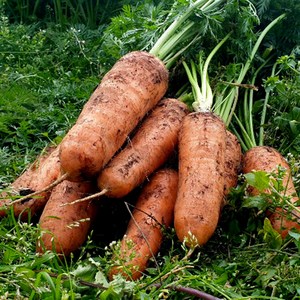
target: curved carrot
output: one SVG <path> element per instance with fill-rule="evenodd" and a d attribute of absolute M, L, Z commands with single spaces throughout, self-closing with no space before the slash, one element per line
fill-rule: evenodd
<path fill-rule="evenodd" d="M 299 200 L 294 185 L 291 174 L 290 168 L 287 162 L 284 158 L 278 151 L 271 147 L 265 146 L 257 146 L 250 149 L 244 154 L 243 161 L 243 173 L 245 174 L 251 172 L 255 170 L 257 171 L 274 172 L 279 166 L 283 167 L 286 171 L 282 184 L 285 189 L 284 195 L 291 196 L 291 202 L 294 203 Z M 294 228 L 300 230 L 300 216 L 299 212 L 294 211 L 289 217 L 286 212 L 282 208 L 278 208 L 268 216 L 274 229 L 280 233 L 283 239 L 285 238 L 290 230 Z M 250 186 L 248 192 L 252 195 L 258 195 L 260 191 Z M 264 191 L 268 193 L 270 191 Z"/>
<path fill-rule="evenodd" d="M 210 112 L 196 112 L 188 115 L 184 118 L 179 137 L 179 174 L 178 193 L 174 213 L 174 222 L 175 230 L 179 240 L 182 241 L 191 234 L 196 238 L 199 245 L 205 244 L 213 234 L 217 226 L 224 197 L 224 178 L 226 139 L 226 130 L 224 122 L 218 117 Z"/>
<path fill-rule="evenodd" d="M 176 196 L 178 179 L 178 175 L 176 171 L 171 169 L 161 169 L 151 176 L 150 180 L 144 187 L 138 199 L 126 232 L 121 242 L 121 248 L 118 256 L 112 259 L 117 263 L 109 272 L 109 277 L 111 281 L 114 275 L 121 274 L 127 279 L 135 280 L 141 277 L 147 266 L 149 260 L 152 256 L 156 255 L 161 245 L 163 237 L 163 230 L 162 225 L 169 227 L 173 219 L 173 212 Z"/>
<path fill-rule="evenodd" d="M 120 198 L 126 195 L 139 185 L 153 172 L 164 163 L 165 163 L 178 144 L 178 135 L 183 117 L 188 113 L 188 108 L 184 103 L 172 98 L 167 98 L 160 101 L 150 114 L 144 120 L 140 128 L 138 128 L 135 135 L 125 148 L 113 158 L 101 172 L 98 178 L 98 186 L 100 190 L 107 189 L 106 197 Z"/>
<path fill-rule="evenodd" d="M 0 215 L 1 217 L 5 216 L 8 208 L 12 204 L 15 216 L 20 216 L 23 221 L 27 219 L 29 211 L 32 216 L 41 212 L 49 198 L 51 190 L 39 193 L 35 196 L 20 202 L 21 201 L 12 201 L 11 198 L 15 196 L 22 196 L 43 190 L 47 186 L 57 179 L 60 175 L 59 146 L 57 147 L 51 147 L 48 149 L 37 158 L 33 164 L 10 185 L 11 192 L 2 193 L 1 196 L 0 205 L 3 209 L 0 210 Z M 7 199 L 9 195 L 10 199 Z"/>
<path fill-rule="evenodd" d="M 91 225 L 97 212 L 97 208 L 94 202 L 87 201 L 65 207 L 63 204 L 71 202 L 75 199 L 82 197 L 95 191 L 95 184 L 88 182 L 72 182 L 65 180 L 53 188 L 51 195 L 43 211 L 39 221 L 39 225 L 41 230 L 41 235 L 38 239 L 36 249 L 37 253 L 43 253 L 48 250 L 67 256 L 71 253 L 79 249 L 80 246 L 85 242 L 90 231 Z"/>
<path fill-rule="evenodd" d="M 68 174 L 68 180 L 77 181 L 95 176 L 106 164 L 123 144 L 129 134 L 137 125 L 149 110 L 153 108 L 164 95 L 168 86 L 168 72 L 163 63 L 156 57 L 148 53 L 140 51 L 135 51 L 123 56 L 103 78 L 100 84 L 93 93 L 83 109 L 76 123 L 67 134 L 61 143 L 60 152 L 61 163 L 63 172 Z"/>

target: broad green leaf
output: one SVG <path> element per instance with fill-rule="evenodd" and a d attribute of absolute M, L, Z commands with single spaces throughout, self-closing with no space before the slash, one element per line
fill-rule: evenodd
<path fill-rule="evenodd" d="M 270 181 L 270 179 L 268 173 L 264 171 L 254 171 L 250 173 L 248 173 L 244 175 L 246 180 L 249 185 L 254 187 L 260 191 L 261 192 L 265 190 L 269 187 Z"/>
<path fill-rule="evenodd" d="M 91 265 L 79 265 L 72 273 L 74 276 L 86 281 L 93 281 L 97 270 L 96 270 L 95 266 Z"/>
<path fill-rule="evenodd" d="M 270 267 L 271 268 L 266 268 L 260 271 L 260 274 L 256 280 L 256 281 L 261 283 L 263 287 L 265 287 L 269 285 L 269 283 L 276 274 L 277 273 L 277 269 Z"/>
<path fill-rule="evenodd" d="M 98 271 L 95 276 L 95 283 L 97 283 L 103 285 L 103 287 L 107 288 L 109 285 L 108 281 L 107 281 L 106 277 L 102 271 Z"/>
<path fill-rule="evenodd" d="M 289 235 L 295 239 L 296 241 L 300 241 L 300 233 L 295 232 L 291 231 L 290 230 Z"/>
<path fill-rule="evenodd" d="M 280 234 L 273 228 L 269 219 L 265 217 L 263 229 L 259 232 L 259 233 L 263 235 L 263 238 L 266 243 L 273 249 L 279 249 L 282 245 L 282 239 Z"/>
<path fill-rule="evenodd" d="M 243 202 L 243 207 L 252 208 L 257 208 L 260 210 L 264 210 L 266 209 L 268 205 L 268 201 L 267 201 L 266 197 L 258 195 L 259 196 L 247 197 Z"/>
<path fill-rule="evenodd" d="M 121 300 L 121 296 L 120 296 L 114 291 L 112 287 L 110 287 L 110 288 L 101 293 L 99 297 L 100 300 Z"/>

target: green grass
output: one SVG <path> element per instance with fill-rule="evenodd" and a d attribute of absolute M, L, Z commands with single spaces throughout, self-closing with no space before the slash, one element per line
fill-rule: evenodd
<path fill-rule="evenodd" d="M 120 276 L 108 284 L 105 273 L 113 262 L 110 257 L 118 252 L 118 243 L 111 243 L 104 246 L 96 237 L 102 231 L 96 228 L 91 236 L 79 252 L 66 259 L 59 257 L 54 253 L 48 252 L 41 256 L 35 255 L 35 242 L 40 230 L 29 220 L 25 222 L 20 222 L 11 215 L 1 220 L 0 227 L 1 240 L 0 245 L 0 290 L 7 295 L 7 299 L 13 298 L 19 295 L 33 299 L 75 299 L 79 298 L 90 299 L 95 299 L 101 295 L 102 299 L 160 299 L 159 295 L 163 294 L 171 299 L 192 299 L 190 295 L 185 292 L 176 291 L 175 288 L 186 287 L 194 288 L 193 292 L 202 291 L 223 299 L 299 299 L 299 285 L 300 235 L 296 235 L 278 247 L 263 239 L 263 234 L 257 232 L 263 222 L 263 216 L 257 216 L 255 210 L 234 206 L 233 202 L 225 208 L 220 226 L 211 240 L 203 247 L 192 251 L 177 241 L 173 229 L 166 232 L 164 244 L 155 259 L 160 267 L 159 271 L 152 259 L 145 277 L 134 283 L 125 281 Z M 104 298 L 109 295 L 114 298 Z"/>
<path fill-rule="evenodd" d="M 49 142 L 59 142 L 66 131 L 75 121 L 82 107 L 106 70 L 105 66 L 99 63 L 100 49 L 99 51 L 101 29 L 90 30 L 83 26 L 73 27 L 63 32 L 54 25 L 45 30 L 33 25 L 10 25 L 7 19 L 3 16 L 0 22 L 0 57 L 1 61 L 0 68 L 1 73 L 0 80 L 0 140 L 1 154 L 6 155 L 5 149 L 9 149 L 14 152 L 14 157 L 7 160 L 1 159 L 2 169 L 12 168 L 11 174 L 15 177 Z M 28 156 L 28 160 L 24 161 L 24 155 Z"/>
<path fill-rule="evenodd" d="M 196 299 L 195 293 L 202 291 L 222 299 L 300 299 L 300 234 L 292 233 L 286 241 L 281 241 L 265 219 L 267 213 L 261 208 L 266 198 L 256 199 L 249 198 L 246 192 L 247 183 L 242 177 L 239 186 L 233 190 L 223 211 L 219 226 L 211 240 L 203 247 L 190 250 L 178 241 L 172 228 L 165 232 L 165 240 L 158 255 L 150 263 L 145 276 L 137 282 L 127 282 L 120 277 L 109 283 L 106 276 L 109 268 L 113 263 L 112 255 L 118 253 L 118 242 L 125 230 L 130 215 L 123 202 L 113 203 L 103 200 L 101 213 L 86 243 L 69 258 L 59 257 L 56 253 L 48 252 L 41 256 L 35 254 L 35 245 L 39 232 L 36 218 L 28 218 L 27 222 L 21 221 L 11 213 L 0 221 L 0 299 Z M 29 165 L 46 145 L 52 142 L 58 143 L 76 119 L 85 102 L 113 62 L 107 52 L 107 43 L 102 47 L 102 27 L 92 30 L 83 25 L 68 26 L 63 30 L 54 23 L 45 28 L 38 25 L 10 24 L 5 15 L 0 14 L 0 182 L 3 189 Z M 273 106 L 267 122 L 268 142 L 278 146 L 277 133 L 282 137 L 288 135 L 297 140 L 299 133 L 297 123 L 292 122 L 292 127 L 284 127 L 295 119 L 294 107 L 298 107 L 299 77 L 291 77 L 291 71 L 284 70 L 280 72 L 280 84 L 276 84 L 269 103 Z M 282 146 L 291 164 L 298 195 L 300 186 L 299 148 L 296 142 L 289 148 L 288 142 Z M 271 126 L 273 115 L 281 122 L 276 129 Z M 279 114 L 278 103 L 284 108 L 284 115 Z M 193 296 L 181 288 L 188 287 Z M 293 150 L 293 155 L 289 154 L 289 149 Z"/>
<path fill-rule="evenodd" d="M 116 0 L 81 0 L 77 1 L 71 0 L 5 0 L 0 2 L 6 14 L 10 18 L 11 22 L 25 23 L 26 24 L 34 22 L 47 23 L 54 22 L 62 27 L 65 27 L 70 24 L 83 24 L 91 29 L 95 29 L 99 25 L 107 23 L 112 15 L 118 12 L 122 5 L 130 3 L 135 1 L 125 0 L 120 1 Z"/>

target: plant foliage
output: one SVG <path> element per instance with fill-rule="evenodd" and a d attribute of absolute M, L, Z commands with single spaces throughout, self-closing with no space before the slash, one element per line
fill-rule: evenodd
<path fill-rule="evenodd" d="M 205 299 L 300 299 L 300 233 L 291 231 L 285 241 L 273 229 L 267 219 L 267 211 L 279 206 L 290 209 L 289 198 L 278 197 L 283 170 L 276 174 L 253 172 L 241 177 L 238 185 L 229 195 L 217 230 L 211 240 L 203 247 L 187 248 L 185 243 L 178 243 L 173 227 L 166 231 L 164 242 L 155 260 L 151 260 L 144 276 L 136 282 L 128 282 L 119 276 L 109 283 L 106 274 L 118 252 L 119 240 L 125 230 L 130 215 L 123 203 L 103 200 L 102 214 L 85 244 L 68 259 L 50 251 L 38 257 L 35 252 L 35 245 L 39 230 L 36 219 L 29 217 L 25 223 L 11 213 L 0 221 L 0 299 L 196 299 L 201 297 Z M 192 1 L 185 0 L 141 1 L 45 1 L 47 11 L 41 12 L 43 1 L 5 0 L 0 15 L 0 183 L 3 190 L 21 173 L 44 147 L 50 143 L 58 143 L 75 121 L 82 107 L 103 76 L 120 56 L 132 50 L 150 50 L 165 29 Z M 172 96 L 186 89 L 187 78 L 181 62 L 199 58 L 199 53 L 206 57 L 218 42 L 230 33 L 230 37 L 216 53 L 209 66 L 210 83 L 218 98 L 227 87 L 237 86 L 235 79 L 240 73 L 262 31 L 270 22 L 283 13 L 287 16 L 268 33 L 253 58 L 253 64 L 239 86 L 237 115 L 245 119 L 252 112 L 255 143 L 262 132 L 264 143 L 281 150 L 290 163 L 296 190 L 300 194 L 299 137 L 300 130 L 299 59 L 299 0 L 256 1 L 231 0 L 207 13 L 199 11 L 190 19 L 198 25 L 200 39 L 170 71 L 173 79 L 168 93 Z M 250 185 L 261 190 L 272 189 L 272 193 L 250 198 L 247 189 Z M 252 98 L 254 107 L 245 105 Z M 87 10 L 92 2 L 95 10 Z"/>

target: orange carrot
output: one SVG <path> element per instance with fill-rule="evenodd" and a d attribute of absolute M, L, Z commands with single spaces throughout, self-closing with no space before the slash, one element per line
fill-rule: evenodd
<path fill-rule="evenodd" d="M 225 186 L 224 194 L 226 197 L 230 191 L 230 189 L 237 186 L 238 180 L 238 176 L 241 171 L 242 163 L 242 152 L 240 144 L 237 138 L 234 134 L 227 130 L 226 132 L 227 134 L 226 142 L 225 159 L 225 174 L 224 172 Z"/>
<path fill-rule="evenodd" d="M 245 174 L 254 171 L 276 172 L 278 167 L 279 166 L 283 167 L 286 171 L 284 178 L 282 183 L 285 188 L 283 195 L 291 196 L 291 203 L 296 203 L 299 199 L 296 192 L 292 178 L 290 168 L 287 162 L 284 158 L 278 151 L 271 147 L 265 146 L 257 146 L 250 149 L 244 154 L 243 161 L 243 173 Z M 268 216 L 274 229 L 280 233 L 283 239 L 285 238 L 291 229 L 295 229 L 300 230 L 300 216 L 299 212 L 295 211 L 288 215 L 286 211 L 282 208 L 278 208 Z M 249 187 L 249 191 L 250 195 L 258 195 L 259 191 L 252 187 Z M 270 193 L 270 191 L 266 191 L 264 192 Z"/>
<path fill-rule="evenodd" d="M 123 150 L 114 157 L 102 171 L 98 178 L 98 186 L 100 190 L 107 189 L 106 197 L 120 198 L 126 195 L 139 185 L 153 172 L 166 162 L 178 144 L 178 134 L 183 117 L 188 113 L 188 109 L 186 105 L 176 99 L 167 98 L 160 101 L 150 114 L 146 117 L 141 126 L 137 131 L 133 138 Z"/>
<path fill-rule="evenodd" d="M 226 136 L 226 130 L 224 122 L 214 114 L 210 112 L 195 112 L 188 115 L 184 118 L 179 137 L 179 174 L 178 193 L 174 213 L 174 223 L 176 234 L 181 242 L 191 234 L 196 238 L 198 246 L 206 243 L 215 231 L 219 220 L 221 208 L 223 204 L 225 182 L 224 178 L 225 166 Z M 189 240 L 186 244 L 189 245 Z"/>
<path fill-rule="evenodd" d="M 90 178 L 98 174 L 101 170 L 123 144 L 129 134 L 137 125 L 150 109 L 152 109 L 164 95 L 168 86 L 168 72 L 163 63 L 156 57 L 148 53 L 140 51 L 135 51 L 123 56 L 103 78 L 97 89 L 93 93 L 83 109 L 76 123 L 70 130 L 62 141 L 60 149 L 60 158 L 63 172 L 67 174 L 68 180 L 75 181 L 79 181 L 85 178 Z"/>
<path fill-rule="evenodd" d="M 126 232 L 121 242 L 121 247 L 117 257 L 112 258 L 116 264 L 109 270 L 109 277 L 111 281 L 114 275 L 119 274 L 130 280 L 136 280 L 141 277 L 147 266 L 149 259 L 157 254 L 160 248 L 163 238 L 163 226 L 169 227 L 173 220 L 173 212 L 176 196 L 178 176 L 175 170 L 165 168 L 159 170 L 151 176 L 150 180 L 144 187 L 138 199 Z"/>
<path fill-rule="evenodd" d="M 93 202 L 87 201 L 68 206 L 63 206 L 63 204 L 68 203 L 78 198 L 86 196 L 86 195 L 94 192 L 96 184 L 89 182 L 72 182 L 65 180 L 53 188 L 51 195 L 43 211 L 39 221 L 39 225 L 41 230 L 41 235 L 38 239 L 36 249 L 37 253 L 43 253 L 48 250 L 68 256 L 79 248 L 86 240 L 91 228 L 91 225 L 97 213 L 97 205 Z"/>
<path fill-rule="evenodd" d="M 22 197 L 32 193 L 37 192 L 42 190 L 54 181 L 60 176 L 60 163 L 58 155 L 59 153 L 59 146 L 57 147 L 51 147 L 38 157 L 34 163 L 10 185 L 10 192 L 2 193 L 0 203 L 1 210 L 0 211 L 0 216 L 2 217 L 6 215 L 7 210 L 12 204 L 15 216 L 21 216 L 21 219 L 25 220 L 30 212 L 31 216 L 40 213 L 44 207 L 50 195 L 51 190 L 40 193 L 33 197 L 20 202 L 21 201 L 12 201 L 11 198 L 18 196 Z"/>

